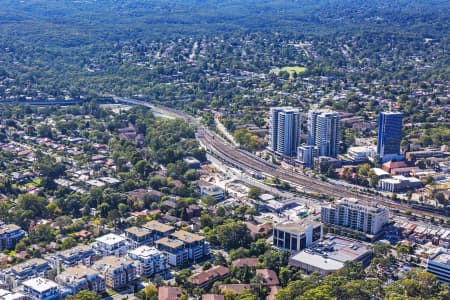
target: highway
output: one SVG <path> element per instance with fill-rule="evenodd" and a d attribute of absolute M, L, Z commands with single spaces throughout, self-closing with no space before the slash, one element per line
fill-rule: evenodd
<path fill-rule="evenodd" d="M 361 192 L 355 192 L 347 187 L 334 184 L 301 174 L 290 170 L 286 170 L 247 151 L 238 148 L 234 146 L 217 134 L 201 125 L 199 121 L 193 117 L 185 113 L 173 109 L 158 105 L 151 104 L 144 101 L 114 97 L 115 101 L 119 102 L 144 106 L 166 112 L 171 115 L 185 120 L 197 129 L 196 136 L 200 144 L 206 149 L 209 154 L 213 155 L 225 163 L 234 167 L 246 173 L 261 174 L 272 177 L 276 177 L 289 183 L 294 186 L 319 194 L 323 194 L 337 199 L 344 198 L 355 198 L 367 204 L 377 203 L 389 208 L 395 213 L 402 213 L 408 210 L 414 215 L 419 217 L 440 218 L 445 215 L 436 212 L 426 211 L 414 208 L 406 204 L 395 202 L 385 197 L 365 194 Z"/>

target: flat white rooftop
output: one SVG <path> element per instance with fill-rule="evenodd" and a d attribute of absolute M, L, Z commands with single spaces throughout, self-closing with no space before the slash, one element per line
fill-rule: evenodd
<path fill-rule="evenodd" d="M 96 241 L 99 242 L 110 245 L 114 245 L 118 243 L 124 242 L 126 239 L 123 237 L 116 234 L 110 233 L 108 234 L 107 234 L 97 238 Z"/>
<path fill-rule="evenodd" d="M 59 288 L 58 284 L 53 281 L 40 277 L 36 277 L 38 278 L 33 278 L 23 282 L 23 285 L 32 289 L 40 293 L 47 291 L 53 288 Z"/>
<path fill-rule="evenodd" d="M 128 252 L 132 255 L 138 256 L 143 258 L 147 258 L 152 256 L 161 254 L 161 252 L 154 247 L 151 247 L 144 245 Z"/>
<path fill-rule="evenodd" d="M 308 264 L 326 271 L 336 271 L 342 268 L 344 265 L 343 263 L 336 260 L 324 257 L 316 254 L 313 254 L 303 251 L 300 252 L 291 258 L 298 262 L 302 263 L 307 262 Z"/>

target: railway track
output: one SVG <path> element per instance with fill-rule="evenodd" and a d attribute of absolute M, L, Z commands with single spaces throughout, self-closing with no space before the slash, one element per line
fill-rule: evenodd
<path fill-rule="evenodd" d="M 445 214 L 420 209 L 407 205 L 394 202 L 384 197 L 372 195 L 367 195 L 360 192 L 355 192 L 345 187 L 335 185 L 297 173 L 286 170 L 251 153 L 235 147 L 218 135 L 205 128 L 193 117 L 185 113 L 159 105 L 154 105 L 147 102 L 138 100 L 114 97 L 115 101 L 144 106 L 152 108 L 155 107 L 185 120 L 191 125 L 197 128 L 197 139 L 209 152 L 225 162 L 244 171 L 260 173 L 261 174 L 269 174 L 274 177 L 277 177 L 292 184 L 304 187 L 315 192 L 338 198 L 356 198 L 367 203 L 378 203 L 389 208 L 394 212 L 401 213 L 407 210 L 411 211 L 413 215 L 420 217 L 437 218 L 441 218 Z"/>
<path fill-rule="evenodd" d="M 444 215 L 428 211 L 425 211 L 406 205 L 393 202 L 383 197 L 367 195 L 357 192 L 325 182 L 297 173 L 291 172 L 264 160 L 246 151 L 235 148 L 219 136 L 203 128 L 198 128 L 198 138 L 210 151 L 213 154 L 224 161 L 242 170 L 269 174 L 291 183 L 305 187 L 310 190 L 322 194 L 324 194 L 338 198 L 356 198 L 366 203 L 377 203 L 396 211 L 402 211 L 409 210 L 414 214 L 418 216 L 437 217 L 441 217 Z"/>

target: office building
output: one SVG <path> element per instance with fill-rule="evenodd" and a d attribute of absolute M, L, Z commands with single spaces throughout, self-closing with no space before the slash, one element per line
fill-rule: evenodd
<path fill-rule="evenodd" d="M 81 265 L 80 266 L 70 267 L 56 277 L 56 282 L 64 287 L 70 291 L 70 294 L 76 294 L 84 290 L 89 290 L 101 294 L 105 292 L 105 280 L 103 276 L 97 270 Z"/>
<path fill-rule="evenodd" d="M 60 288 L 58 284 L 48 279 L 45 279 L 41 277 L 36 277 L 38 278 L 33 278 L 23 282 L 23 291 L 28 297 L 28 299 L 35 300 L 51 300 L 60 298 Z"/>
<path fill-rule="evenodd" d="M 392 159 L 396 159 L 400 154 L 400 145 L 402 137 L 402 124 L 403 114 L 399 112 L 381 112 L 378 117 L 378 135 L 377 150 L 377 154 L 382 161 L 387 161 Z"/>
<path fill-rule="evenodd" d="M 312 169 L 314 165 L 314 159 L 317 155 L 317 147 L 312 145 L 303 145 L 299 147 L 298 146 L 297 155 L 297 159 L 300 164 L 305 168 L 309 168 Z"/>
<path fill-rule="evenodd" d="M 427 259 L 427 266 L 426 270 L 431 273 L 437 276 L 438 279 L 443 282 L 447 284 L 450 284 L 450 253 L 445 250 L 440 250 L 435 254 L 431 256 Z"/>
<path fill-rule="evenodd" d="M 107 256 L 99 260 L 94 263 L 93 268 L 98 271 L 104 277 L 106 282 L 106 286 L 113 289 L 122 289 L 135 282 L 137 269 L 133 261 L 123 257 Z"/>
<path fill-rule="evenodd" d="M 295 155 L 300 142 L 300 132 L 301 122 L 300 111 L 291 107 L 270 108 L 269 139 L 269 149 L 280 155 L 291 157 Z"/>
<path fill-rule="evenodd" d="M 167 259 L 163 252 L 159 251 L 154 247 L 150 247 L 145 245 L 137 248 L 128 252 L 128 257 L 133 260 L 137 261 L 137 270 L 138 274 L 146 277 L 150 277 L 155 274 L 163 272 L 167 270 Z"/>
<path fill-rule="evenodd" d="M 383 226 L 389 222 L 389 213 L 386 208 L 360 204 L 357 199 L 346 199 L 337 202 L 337 203 L 322 207 L 321 212 L 321 221 L 326 224 L 338 226 L 365 233 L 366 235 L 377 236 L 382 230 Z"/>
<path fill-rule="evenodd" d="M 294 222 L 290 221 L 282 223 L 277 224 L 274 226 L 273 237 L 273 245 L 280 250 L 292 252 L 297 252 L 310 246 L 314 242 L 320 239 L 322 235 L 322 227 L 321 223 L 317 222 L 305 220 L 301 222 Z"/>
<path fill-rule="evenodd" d="M 340 123 L 340 117 L 338 113 L 330 110 L 313 110 L 308 113 L 308 126 L 307 141 L 308 145 L 315 146 L 317 147 L 317 155 L 320 156 L 337 157 L 339 150 L 339 145 L 340 139 L 339 135 Z"/>
<path fill-rule="evenodd" d="M 0 250 L 2 250 L 6 249 L 10 250 L 14 249 L 18 241 L 25 237 L 25 231 L 20 227 L 14 224 L 5 224 L 0 222 Z"/>

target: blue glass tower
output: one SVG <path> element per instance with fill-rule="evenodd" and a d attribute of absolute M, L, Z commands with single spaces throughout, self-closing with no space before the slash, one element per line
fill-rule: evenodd
<path fill-rule="evenodd" d="M 394 156 L 400 154 L 400 145 L 402 137 L 402 125 L 403 114 L 399 112 L 381 112 L 378 117 L 378 134 L 377 153 L 382 160 L 384 160 L 383 158 L 387 156 Z"/>

